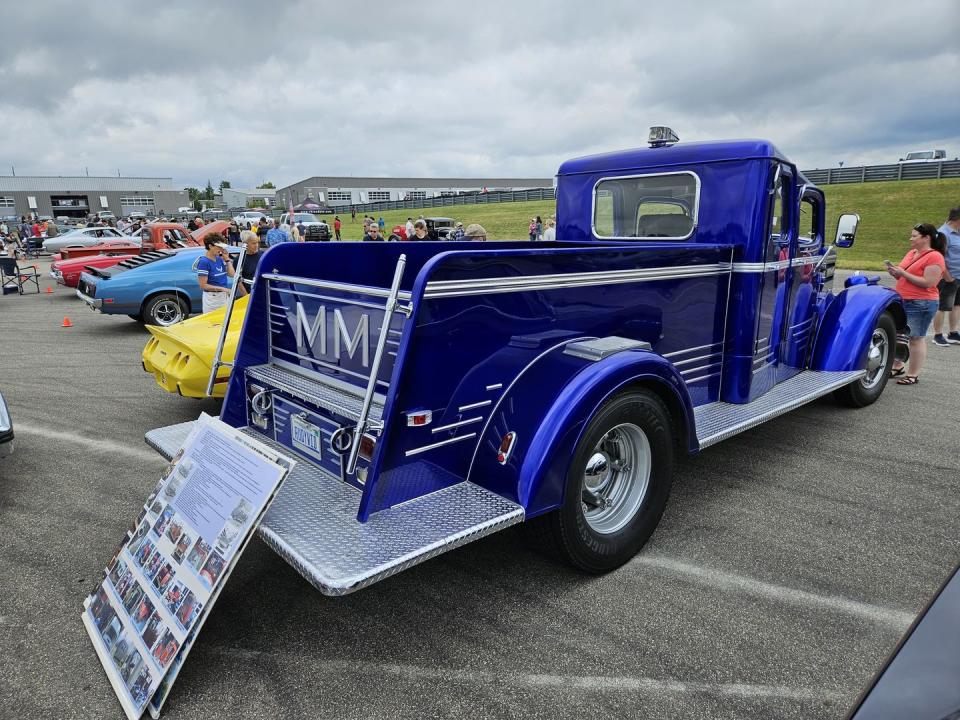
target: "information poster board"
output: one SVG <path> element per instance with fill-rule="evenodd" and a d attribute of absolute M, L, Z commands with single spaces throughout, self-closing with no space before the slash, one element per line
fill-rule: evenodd
<path fill-rule="evenodd" d="M 82 619 L 108 677 L 129 719 L 139 718 L 148 706 L 156 718 L 172 683 L 214 601 L 294 461 L 207 414 L 200 416 L 182 448 L 178 451 L 105 570 L 104 579 L 85 601 Z"/>

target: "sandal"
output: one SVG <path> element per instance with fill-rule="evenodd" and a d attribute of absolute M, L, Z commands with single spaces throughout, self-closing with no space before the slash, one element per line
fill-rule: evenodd
<path fill-rule="evenodd" d="M 907 375 L 906 377 L 896 380 L 898 385 L 914 385 L 918 384 L 919 380 L 918 376 L 911 376 Z"/>
<path fill-rule="evenodd" d="M 890 373 L 890 377 L 899 377 L 905 374 L 906 370 L 905 366 L 900 366 L 902 367 L 892 369 Z"/>

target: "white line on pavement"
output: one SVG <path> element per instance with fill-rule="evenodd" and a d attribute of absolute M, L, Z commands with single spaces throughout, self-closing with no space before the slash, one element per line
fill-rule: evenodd
<path fill-rule="evenodd" d="M 712 569 L 663 556 L 642 554 L 634 558 L 630 563 L 652 567 L 683 576 L 701 585 L 748 594 L 791 604 L 818 608 L 855 616 L 902 631 L 906 629 L 914 619 L 914 613 L 878 606 L 837 596 L 826 596 L 794 588 L 772 584 L 749 577 Z"/>
<path fill-rule="evenodd" d="M 74 433 L 49 429 L 16 422 L 14 429 L 15 435 L 23 434 L 40 436 L 48 440 L 58 440 L 84 446 L 103 453 L 121 454 L 140 459 L 155 461 L 159 464 L 163 464 L 163 460 L 159 454 L 145 447 L 133 447 L 108 440 L 91 438 Z"/>
<path fill-rule="evenodd" d="M 644 677 L 609 676 L 588 676 L 502 672 L 496 673 L 487 671 L 359 661 L 329 660 L 312 666 L 312 670 L 330 673 L 367 673 L 374 676 L 388 675 L 418 683 L 428 680 L 474 684 L 486 683 L 501 686 L 606 692 L 627 692 L 648 695 L 691 695 L 695 694 L 752 699 L 768 698 L 815 702 L 841 702 L 848 698 L 843 694 L 827 689 L 741 683 L 716 683 Z M 235 657 L 258 658 L 284 656 L 290 654 L 282 651 L 261 652 L 220 646 L 207 651 Z"/>

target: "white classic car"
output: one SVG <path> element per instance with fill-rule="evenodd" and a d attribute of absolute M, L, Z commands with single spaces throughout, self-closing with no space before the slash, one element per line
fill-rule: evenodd
<path fill-rule="evenodd" d="M 109 227 L 91 227 L 74 230 L 53 238 L 48 238 L 43 241 L 43 250 L 51 254 L 60 252 L 64 247 L 86 247 L 99 244 L 109 239 L 131 239 L 115 228 Z"/>

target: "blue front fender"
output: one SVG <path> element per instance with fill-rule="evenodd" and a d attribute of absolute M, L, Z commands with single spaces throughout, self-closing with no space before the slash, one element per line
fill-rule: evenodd
<path fill-rule="evenodd" d="M 607 400 L 627 386 L 645 387 L 661 397 L 673 415 L 675 430 L 680 433 L 682 445 L 692 452 L 696 450 L 691 401 L 681 376 L 672 364 L 661 356 L 645 351 L 628 351 L 616 354 L 602 361 L 588 364 L 564 385 L 543 418 L 531 442 L 519 472 L 517 494 L 529 517 L 557 508 L 562 504 L 568 469 L 578 443 L 590 419 Z"/>
<path fill-rule="evenodd" d="M 849 371 L 861 369 L 865 366 L 865 355 L 869 341 L 882 313 L 889 311 L 899 332 L 907 325 L 902 300 L 895 291 L 876 285 L 858 285 L 846 289 L 837 295 L 828 306 L 820 324 L 811 362 L 811 369 L 826 371 Z"/>

